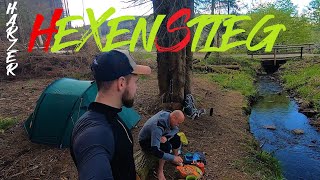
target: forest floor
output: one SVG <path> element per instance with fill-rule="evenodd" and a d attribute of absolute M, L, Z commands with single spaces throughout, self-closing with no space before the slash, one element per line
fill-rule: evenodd
<path fill-rule="evenodd" d="M 91 79 L 87 62 L 81 65 L 67 63 L 56 59 L 54 54 L 44 60 L 40 55 L 36 63 L 31 63 L 32 59 L 26 60 L 25 65 L 21 65 L 20 74 L 16 75 L 21 78 L 9 79 L 2 79 L 0 82 L 0 119 L 15 119 L 16 124 L 0 133 L 0 179 L 77 179 L 77 171 L 70 155 L 69 149 L 60 149 L 51 147 L 44 145 L 35 144 L 29 141 L 27 134 L 23 127 L 23 123 L 33 111 L 38 99 L 45 88 L 56 79 L 68 76 L 83 79 Z M 247 117 L 243 112 L 243 104 L 245 104 L 245 98 L 241 93 L 222 89 L 219 85 L 201 76 L 203 75 L 194 73 L 192 81 L 192 90 L 198 108 L 205 108 L 208 112 L 210 108 L 213 108 L 213 115 L 206 114 L 194 120 L 188 119 L 181 125 L 180 130 L 186 134 L 189 144 L 181 149 L 184 152 L 191 152 L 198 151 L 205 152 L 207 162 L 205 175 L 203 179 L 263 179 L 265 176 L 261 169 L 249 174 L 246 165 L 248 160 L 252 157 L 256 157 L 255 151 L 260 146 L 256 145 L 250 132 Z M 132 130 L 135 143 L 134 150 L 136 151 L 140 149 L 137 139 L 138 133 L 145 121 L 161 109 L 159 97 L 156 67 L 156 62 L 148 58 L 142 62 L 152 67 L 153 71 L 152 76 L 141 78 L 134 107 L 138 111 L 142 118 L 137 127 Z M 174 171 L 175 167 L 169 163 L 166 164 L 165 173 L 168 179 L 176 179 Z M 65 57 L 67 59 L 78 59 L 70 55 Z M 256 164 L 257 160 L 253 159 L 252 164 Z M 152 170 L 150 177 L 152 180 L 153 174 Z"/>

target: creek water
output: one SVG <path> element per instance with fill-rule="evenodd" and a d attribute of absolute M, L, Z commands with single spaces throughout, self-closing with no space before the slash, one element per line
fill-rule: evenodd
<path fill-rule="evenodd" d="M 320 133 L 316 131 L 316 129 L 309 124 L 308 118 L 304 115 L 298 112 L 298 104 L 283 91 L 279 82 L 271 75 L 259 76 L 258 83 L 258 87 L 259 93 L 263 98 L 256 103 L 252 108 L 251 114 L 249 118 L 250 125 L 250 129 L 256 139 L 260 142 L 262 149 L 273 154 L 280 162 L 285 178 L 289 180 L 301 179 L 310 180 L 320 180 Z M 296 129 L 304 130 L 302 135 L 297 135 L 291 132 Z M 275 130 L 266 129 L 267 126 L 273 126 Z"/>

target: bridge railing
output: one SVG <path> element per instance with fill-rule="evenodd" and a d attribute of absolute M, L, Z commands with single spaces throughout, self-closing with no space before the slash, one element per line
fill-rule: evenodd
<path fill-rule="evenodd" d="M 259 59 L 264 60 L 273 60 L 275 65 L 277 60 L 285 60 L 291 58 L 298 58 L 302 59 L 303 55 L 303 53 L 311 53 L 311 52 L 313 49 L 314 44 L 308 43 L 310 44 L 294 45 L 275 45 L 272 50 L 271 52 L 264 52 L 264 48 L 263 50 L 255 51 L 248 51 L 247 54 L 252 56 L 251 57 L 253 60 L 254 56 L 255 55 L 260 56 Z"/>

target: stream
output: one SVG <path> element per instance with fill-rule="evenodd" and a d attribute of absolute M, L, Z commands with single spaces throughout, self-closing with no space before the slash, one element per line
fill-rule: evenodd
<path fill-rule="evenodd" d="M 263 75 L 258 77 L 258 86 L 259 94 L 264 97 L 258 101 L 252 108 L 251 114 L 249 118 L 251 132 L 260 143 L 263 150 L 273 154 L 280 162 L 284 177 L 289 180 L 303 180 L 316 180 L 320 179 L 320 133 L 317 132 L 315 128 L 310 125 L 308 118 L 304 115 L 298 112 L 298 104 L 284 92 L 279 82 L 271 75 Z M 292 132 L 292 131 L 297 129 L 302 130 L 304 133 L 299 135 Z"/>

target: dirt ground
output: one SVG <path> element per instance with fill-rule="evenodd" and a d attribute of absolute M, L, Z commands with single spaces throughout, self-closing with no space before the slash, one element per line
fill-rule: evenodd
<path fill-rule="evenodd" d="M 193 79 L 193 93 L 197 103 L 197 108 L 205 108 L 208 112 L 210 108 L 213 108 L 213 117 L 208 113 L 195 120 L 187 119 L 184 124 L 180 127 L 181 131 L 185 133 L 189 142 L 188 146 L 183 147 L 183 152 L 188 152 L 201 151 L 206 153 L 206 173 L 203 179 L 257 179 L 257 177 L 243 172 L 234 165 L 234 162 L 249 155 L 243 145 L 252 138 L 246 116 L 242 113 L 242 106 L 244 102 L 244 98 L 240 93 L 222 90 L 219 86 L 200 77 L 200 75 L 195 75 Z M 54 148 L 44 145 L 35 144 L 30 142 L 22 125 L 24 121 L 32 112 L 37 100 L 45 87 L 53 81 L 55 77 L 44 77 L 30 80 L 0 81 L 0 117 L 16 117 L 20 120 L 17 125 L 0 134 L 0 179 L 59 179 L 63 180 L 68 179 L 77 179 L 77 172 L 72 160 L 68 149 L 60 149 Z M 142 119 L 138 124 L 138 128 L 132 129 L 135 141 L 135 152 L 139 149 L 137 138 L 138 133 L 145 121 L 159 110 L 158 88 L 157 84 L 156 71 L 150 77 L 139 80 L 139 87 L 135 104 L 135 108 L 140 114 Z M 167 163 L 165 173 L 168 179 L 175 179 L 173 165 Z M 152 171 L 149 179 L 153 179 Z"/>

